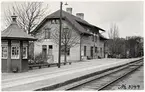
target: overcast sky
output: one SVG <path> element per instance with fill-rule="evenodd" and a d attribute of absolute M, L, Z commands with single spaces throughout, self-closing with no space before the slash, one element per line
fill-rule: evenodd
<path fill-rule="evenodd" d="M 121 1 L 117 2 L 113 1 L 108 1 L 98 2 L 100 1 L 92 2 L 85 2 L 79 1 L 81 2 L 67 2 L 68 4 L 68 6 L 63 6 L 63 10 L 66 10 L 66 7 L 70 7 L 73 8 L 73 15 L 74 15 L 79 12 L 84 13 L 84 19 L 90 23 L 95 25 L 106 30 L 107 31 L 103 34 L 106 36 L 107 36 L 107 33 L 110 28 L 112 23 L 114 23 L 118 26 L 119 30 L 119 33 L 120 37 L 133 36 L 143 36 L 143 1 Z M 59 9 L 60 7 L 60 2 L 44 2 L 48 4 L 49 4 L 50 8 L 49 6 L 50 13 L 52 13 Z M 6 28 L 5 27 L 3 24 L 3 10 L 7 8 L 9 6 L 11 6 L 11 3 L 2 3 L 1 6 L 1 21 L 2 29 Z"/>

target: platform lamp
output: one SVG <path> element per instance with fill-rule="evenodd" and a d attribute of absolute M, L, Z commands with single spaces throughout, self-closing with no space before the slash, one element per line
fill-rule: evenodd
<path fill-rule="evenodd" d="M 59 19 L 60 24 L 60 28 L 58 29 L 60 29 L 59 34 L 59 47 L 58 60 L 58 68 L 60 68 L 61 62 L 61 36 L 62 24 L 62 8 L 63 2 L 60 2 L 60 21 Z M 68 5 L 66 2 L 64 5 Z"/>

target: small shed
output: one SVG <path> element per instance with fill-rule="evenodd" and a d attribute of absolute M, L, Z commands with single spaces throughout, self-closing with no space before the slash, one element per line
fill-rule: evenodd
<path fill-rule="evenodd" d="M 2 61 L 1 65 L 2 67 L 2 72 L 11 72 L 15 71 L 20 72 L 28 71 L 28 58 L 29 52 L 28 48 L 29 44 L 29 41 L 33 41 L 37 40 L 37 39 L 30 35 L 29 35 L 21 29 L 18 25 L 16 20 L 17 16 L 13 15 L 15 16 L 11 16 L 12 18 L 12 22 L 3 32 L 2 30 L 1 37 L 1 51 L 2 55 L 1 53 Z"/>

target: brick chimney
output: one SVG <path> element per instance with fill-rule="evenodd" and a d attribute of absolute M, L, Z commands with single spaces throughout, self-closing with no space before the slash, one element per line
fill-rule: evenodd
<path fill-rule="evenodd" d="M 71 14 L 72 14 L 72 8 L 66 8 L 66 12 L 67 12 Z"/>
<path fill-rule="evenodd" d="M 84 13 L 76 13 L 76 16 L 79 18 L 84 19 Z"/>

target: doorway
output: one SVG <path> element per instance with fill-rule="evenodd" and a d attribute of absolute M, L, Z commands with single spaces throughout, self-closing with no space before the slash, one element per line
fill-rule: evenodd
<path fill-rule="evenodd" d="M 93 46 L 91 46 L 90 50 L 91 58 L 93 58 Z"/>
<path fill-rule="evenodd" d="M 42 59 L 45 63 L 47 60 L 47 45 L 42 45 Z"/>

